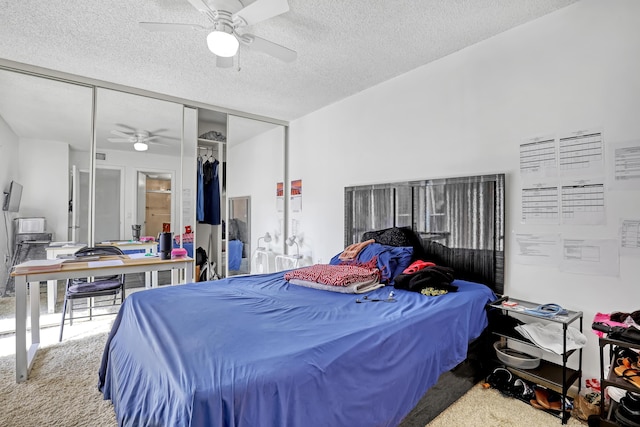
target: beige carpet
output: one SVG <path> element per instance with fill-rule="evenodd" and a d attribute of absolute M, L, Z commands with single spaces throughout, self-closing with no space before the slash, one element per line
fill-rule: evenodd
<path fill-rule="evenodd" d="M 5 355 L 0 358 L 0 426 L 14 427 L 41 426 L 117 426 L 112 405 L 103 399 L 97 388 L 97 375 L 104 346 L 113 317 L 108 315 L 100 320 L 74 323 L 74 327 L 65 327 L 65 340 L 57 344 L 57 327 L 43 329 L 42 337 L 50 336 L 47 343 L 43 337 L 43 345 L 38 353 L 28 382 L 15 384 L 15 360 L 14 353 L 15 341 L 5 333 L 0 342 Z M 506 427 L 511 426 L 544 427 L 561 425 L 560 419 L 536 409 L 518 400 L 504 397 L 496 390 L 486 390 L 477 385 L 453 405 L 430 423 L 428 427 Z M 9 318 L 14 303 L 13 298 L 0 298 L 0 317 Z M 575 419 L 569 419 L 568 427 L 586 425 Z"/>
<path fill-rule="evenodd" d="M 530 427 L 547 427 L 556 425 L 561 426 L 561 419 L 535 408 L 530 405 L 513 398 L 505 397 L 494 389 L 484 389 L 479 385 L 475 386 L 450 407 L 427 425 L 431 427 L 450 427 L 454 426 L 475 427 L 513 427 L 517 426 Z M 566 426 L 583 426 L 587 423 L 571 417 Z"/>

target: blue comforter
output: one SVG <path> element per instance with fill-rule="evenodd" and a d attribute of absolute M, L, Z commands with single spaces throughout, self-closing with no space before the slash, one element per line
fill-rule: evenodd
<path fill-rule="evenodd" d="M 297 286 L 286 282 L 281 272 L 142 291 L 128 296 L 120 310 L 106 345 L 99 374 L 99 390 L 113 402 L 119 426 L 226 426 L 230 427 L 285 426 L 396 426 L 443 373 L 465 360 L 468 343 L 479 336 L 488 323 L 484 305 L 495 297 L 487 286 L 457 280 L 458 292 L 436 297 L 427 297 L 418 293 L 394 290 L 396 302 L 354 302 L 364 296 L 338 293 Z M 370 298 L 387 298 L 390 288 L 380 288 L 368 294 Z"/>

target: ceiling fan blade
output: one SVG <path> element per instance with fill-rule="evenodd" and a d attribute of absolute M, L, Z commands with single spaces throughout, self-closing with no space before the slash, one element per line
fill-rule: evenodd
<path fill-rule="evenodd" d="M 251 34 L 243 34 L 239 36 L 241 41 L 252 49 L 262 52 L 286 62 L 293 62 L 297 57 L 297 52 L 288 48 Z"/>
<path fill-rule="evenodd" d="M 199 11 L 203 13 L 207 13 L 211 11 L 211 10 L 203 0 L 188 0 L 191 5 Z"/>
<path fill-rule="evenodd" d="M 233 58 L 235 57 L 226 57 L 216 56 L 216 66 L 219 68 L 229 68 L 233 66 L 234 62 Z"/>
<path fill-rule="evenodd" d="M 154 140 L 160 138 L 160 136 L 157 136 L 153 135 L 155 136 L 150 136 L 143 139 L 145 143 L 146 142 L 149 142 Z"/>
<path fill-rule="evenodd" d="M 139 22 L 139 25 L 143 28 L 149 31 L 162 31 L 179 32 L 193 30 L 206 30 L 211 27 L 206 27 L 196 24 L 169 23 L 149 22 Z"/>
<path fill-rule="evenodd" d="M 234 21 L 241 20 L 246 25 L 252 25 L 270 18 L 279 15 L 288 11 L 289 7 L 287 0 L 257 0 L 234 14 L 233 17 Z"/>
<path fill-rule="evenodd" d="M 128 139 L 118 138 L 107 138 L 108 141 L 114 143 L 130 143 L 132 142 Z"/>
<path fill-rule="evenodd" d="M 169 146 L 169 144 L 166 144 L 154 141 L 149 140 L 145 141 L 150 144 L 164 146 Z"/>
<path fill-rule="evenodd" d="M 161 128 L 154 131 L 149 131 L 150 136 L 151 135 L 155 135 L 160 133 L 169 131 L 170 130 L 165 128 Z"/>
<path fill-rule="evenodd" d="M 117 130 L 111 130 L 111 133 L 114 135 L 124 138 L 128 140 L 129 139 L 132 137 L 131 135 L 121 131 Z"/>
<path fill-rule="evenodd" d="M 120 123 L 116 123 L 116 126 L 121 127 L 127 129 L 132 133 L 137 131 L 137 129 L 128 125 Z"/>

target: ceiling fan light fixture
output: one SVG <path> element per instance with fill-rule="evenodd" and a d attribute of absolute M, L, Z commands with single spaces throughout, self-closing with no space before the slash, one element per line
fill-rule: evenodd
<path fill-rule="evenodd" d="M 147 151 L 148 149 L 148 144 L 147 144 L 143 142 L 135 142 L 133 145 L 134 149 L 137 151 Z"/>
<path fill-rule="evenodd" d="M 233 34 L 233 30 L 229 27 L 225 25 L 221 30 L 213 30 L 207 37 L 207 44 L 210 51 L 216 55 L 222 57 L 232 57 L 236 55 L 239 47 L 239 41 Z"/>

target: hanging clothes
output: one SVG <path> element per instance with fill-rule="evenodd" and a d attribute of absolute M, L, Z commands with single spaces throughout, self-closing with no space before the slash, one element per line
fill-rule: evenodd
<path fill-rule="evenodd" d="M 203 164 L 203 159 L 200 157 L 198 157 L 197 162 L 197 200 L 196 219 L 199 223 L 204 220 L 204 199 Z"/>
<path fill-rule="evenodd" d="M 207 160 L 203 166 L 204 217 L 202 222 L 214 225 L 220 225 L 221 221 L 220 202 L 219 166 L 219 162 L 216 158 L 212 160 Z"/>

